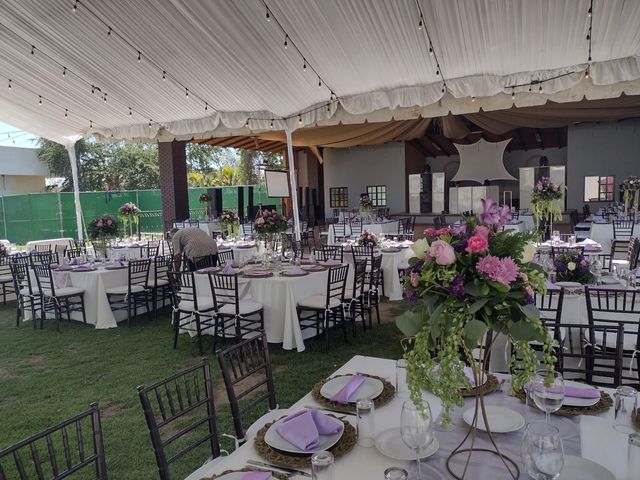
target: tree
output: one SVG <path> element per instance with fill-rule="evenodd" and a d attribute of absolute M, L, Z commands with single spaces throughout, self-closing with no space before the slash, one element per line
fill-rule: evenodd
<path fill-rule="evenodd" d="M 209 145 L 201 144 L 188 143 L 186 147 L 187 166 L 189 171 L 204 174 L 211 174 L 225 166 L 235 167 L 237 163 L 238 159 L 234 149 L 217 147 Z"/>

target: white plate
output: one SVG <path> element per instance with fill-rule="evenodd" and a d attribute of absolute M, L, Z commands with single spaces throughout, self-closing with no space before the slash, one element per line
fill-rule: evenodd
<path fill-rule="evenodd" d="M 583 285 L 578 282 L 563 281 L 561 282 L 556 282 L 555 285 L 566 288 L 581 288 L 582 286 Z"/>
<path fill-rule="evenodd" d="M 363 383 L 352 395 L 349 403 L 355 403 L 357 400 L 365 398 L 372 399 L 376 398 L 384 391 L 384 385 L 380 380 L 366 376 Z M 324 398 L 329 399 L 348 383 L 352 377 L 351 375 L 332 378 L 323 385 L 320 391 L 321 394 Z"/>
<path fill-rule="evenodd" d="M 578 398 L 565 396 L 563 401 L 563 405 L 581 407 L 587 407 L 595 405 L 601 398 Z M 589 386 L 583 383 L 565 380 L 564 382 L 565 386 L 569 386 L 577 388 L 588 388 Z"/>
<path fill-rule="evenodd" d="M 615 480 L 616 478 L 611 472 L 599 464 L 581 457 L 570 455 L 565 455 L 564 466 L 560 474 L 560 478 L 563 480 Z"/>
<path fill-rule="evenodd" d="M 385 456 L 397 460 L 402 460 L 411 461 L 416 459 L 415 451 L 407 446 L 403 441 L 401 437 L 401 429 L 398 427 L 381 432 L 376 438 L 375 445 L 378 451 Z M 429 445 L 422 447 L 419 453 L 421 459 L 427 458 L 436 453 L 439 448 L 438 440 L 434 437 L 433 441 Z"/>
<path fill-rule="evenodd" d="M 490 427 L 492 433 L 504 433 L 513 432 L 521 429 L 525 424 L 525 420 L 519 413 L 507 408 L 498 406 L 488 405 L 485 408 Z M 464 421 L 470 425 L 473 423 L 474 412 L 475 408 L 470 408 L 464 412 L 463 417 Z M 486 431 L 484 420 L 480 411 L 478 414 L 477 429 Z"/>
<path fill-rule="evenodd" d="M 220 477 L 216 477 L 217 480 L 242 480 L 242 478 L 249 472 L 231 472 L 229 473 L 224 475 Z M 269 480 L 275 480 L 275 477 L 271 476 Z"/>
<path fill-rule="evenodd" d="M 621 284 L 621 283 L 618 279 L 611 277 L 606 277 L 606 276 L 601 278 L 601 282 L 604 284 L 611 284 L 609 285 L 616 284 Z"/>
<path fill-rule="evenodd" d="M 280 434 L 276 429 L 286 418 L 286 417 L 277 421 L 269 427 L 264 438 L 266 443 L 271 447 L 285 452 L 299 454 L 306 454 L 310 455 L 315 452 L 327 450 L 336 444 L 343 435 L 344 429 L 341 429 L 340 432 L 332 435 L 320 435 L 318 447 L 308 450 L 304 450 L 297 447 L 292 444 L 283 437 Z M 333 417 L 329 417 L 330 419 L 338 424 L 343 425 L 343 423 Z"/>

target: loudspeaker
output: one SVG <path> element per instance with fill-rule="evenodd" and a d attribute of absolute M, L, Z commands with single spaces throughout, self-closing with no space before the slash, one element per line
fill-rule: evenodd
<path fill-rule="evenodd" d="M 248 186 L 248 192 L 247 213 L 247 219 L 251 221 L 255 218 L 251 212 L 254 212 L 254 187 L 252 186 Z"/>
<path fill-rule="evenodd" d="M 214 217 L 218 217 L 222 214 L 223 204 L 222 188 L 215 188 L 213 190 L 211 210 Z"/>
<path fill-rule="evenodd" d="M 238 215 L 240 223 L 243 224 L 244 222 L 245 215 L 244 214 L 244 188 L 243 186 L 239 186 L 237 187 L 238 195 L 238 203 L 237 201 L 238 209 Z"/>

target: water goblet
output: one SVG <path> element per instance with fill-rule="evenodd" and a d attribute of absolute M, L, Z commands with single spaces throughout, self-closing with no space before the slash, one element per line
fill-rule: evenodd
<path fill-rule="evenodd" d="M 560 437 L 559 429 L 555 426 L 548 423 L 538 422 L 528 423 L 525 429 L 522 440 L 521 451 L 523 462 L 530 477 L 536 480 L 553 480 L 558 478 L 564 465 L 564 455 L 562 441 Z"/>
<path fill-rule="evenodd" d="M 429 404 L 424 398 L 421 405 L 417 406 L 410 400 L 404 401 L 401 416 L 401 437 L 406 446 L 414 450 L 416 455 L 417 471 L 417 478 L 421 480 L 420 450 L 431 443 L 434 439 L 434 431 L 433 420 Z"/>
<path fill-rule="evenodd" d="M 331 452 L 325 451 L 315 452 L 311 457 L 312 475 L 312 480 L 333 480 L 334 456 Z"/>
<path fill-rule="evenodd" d="M 402 468 L 396 467 L 388 467 L 384 472 L 384 476 L 385 480 L 407 480 L 408 476 L 408 472 Z"/>
<path fill-rule="evenodd" d="M 549 373 L 545 368 L 537 371 L 529 386 L 532 390 L 532 397 L 537 407 L 545 413 L 546 422 L 550 423 L 550 413 L 557 411 L 561 408 L 565 396 L 564 387 L 564 382 L 561 372 L 552 371 L 552 379 L 550 384 L 546 386 L 546 380 Z"/>

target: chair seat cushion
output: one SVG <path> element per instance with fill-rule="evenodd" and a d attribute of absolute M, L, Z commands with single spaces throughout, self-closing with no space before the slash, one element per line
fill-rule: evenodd
<path fill-rule="evenodd" d="M 84 289 L 76 287 L 66 287 L 62 288 L 58 288 L 55 292 L 57 297 L 67 297 L 72 296 L 81 295 L 84 293 Z M 49 296 L 51 292 L 44 292 Z"/>
<path fill-rule="evenodd" d="M 14 282 L 13 281 L 13 277 L 10 275 L 0 275 L 0 283 Z"/>
<path fill-rule="evenodd" d="M 120 295 L 126 295 L 128 292 L 128 286 L 126 285 L 124 286 L 120 286 L 107 288 L 106 291 L 107 294 Z M 131 293 L 139 293 L 144 291 L 144 287 L 139 285 L 131 285 Z"/>
<path fill-rule="evenodd" d="M 213 300 L 206 298 L 198 298 L 198 312 L 206 312 L 214 308 Z M 178 306 L 178 309 L 185 312 L 194 312 L 194 301 L 181 301 Z"/>
<path fill-rule="evenodd" d="M 298 302 L 298 306 L 304 308 L 318 309 L 323 310 L 326 306 L 326 295 L 322 294 L 318 294 L 303 299 Z M 331 298 L 329 304 L 329 308 L 335 308 L 340 305 L 340 301 L 336 298 Z"/>
<path fill-rule="evenodd" d="M 149 286 L 152 288 L 169 285 L 169 281 L 167 279 L 161 278 L 159 279 L 155 280 L 149 280 Z"/>
<path fill-rule="evenodd" d="M 248 315 L 259 311 L 263 309 L 263 305 L 261 303 L 250 300 L 241 300 L 239 303 L 239 311 L 240 315 Z M 219 313 L 229 315 L 235 315 L 235 304 L 227 304 L 219 308 Z"/>

